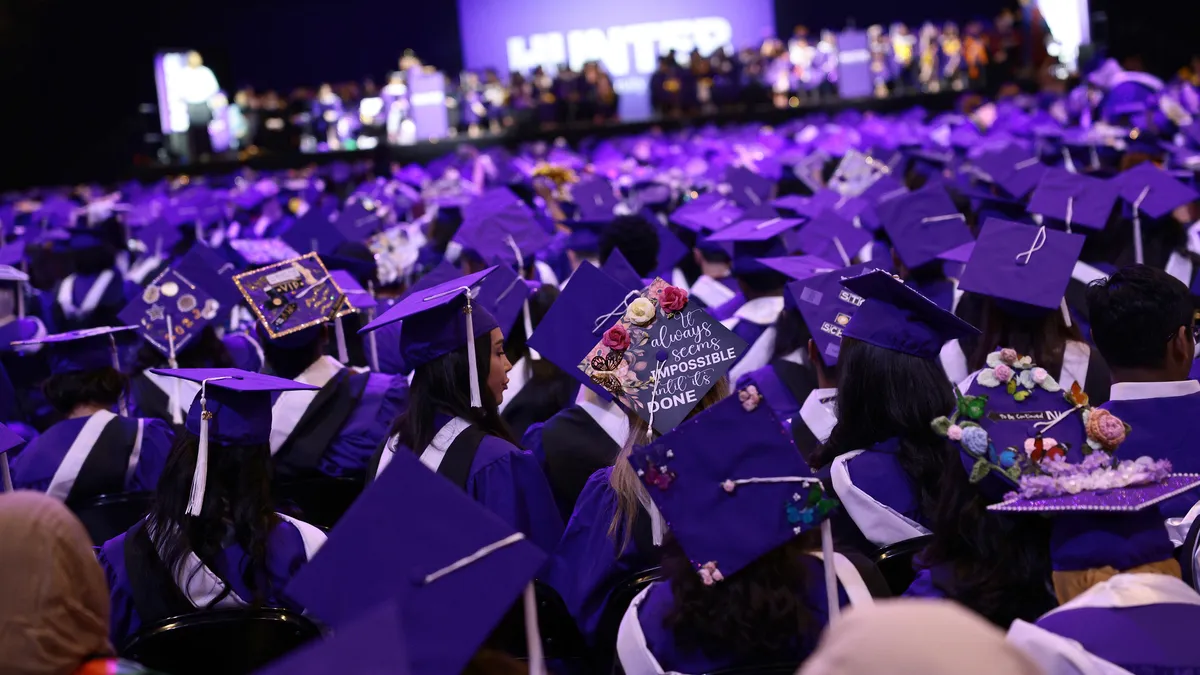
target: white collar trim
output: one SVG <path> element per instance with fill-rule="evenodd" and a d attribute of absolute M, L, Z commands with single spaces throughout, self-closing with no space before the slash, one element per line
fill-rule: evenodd
<path fill-rule="evenodd" d="M 581 395 L 577 400 L 577 405 L 620 447 L 624 447 L 629 435 L 629 428 L 628 419 L 615 401 L 604 404 L 599 404 Z"/>
<path fill-rule="evenodd" d="M 1190 380 L 1163 382 L 1126 382 L 1113 384 L 1110 393 L 1110 400 L 1115 401 L 1140 400 L 1177 397 L 1200 393 L 1200 381 Z"/>
<path fill-rule="evenodd" d="M 800 410 L 800 417 L 813 435 L 820 443 L 826 443 L 837 421 L 835 410 L 837 389 L 831 388 L 820 388 L 810 391 Z"/>
<path fill-rule="evenodd" d="M 1181 604 L 1200 606 L 1200 596 L 1193 589 L 1180 579 L 1162 574 L 1146 573 L 1124 573 L 1116 575 L 1105 581 L 1094 586 L 1068 602 L 1044 615 L 1049 616 L 1062 612 L 1087 608 L 1110 608 L 1114 609 L 1138 607 L 1159 604 Z"/>
<path fill-rule="evenodd" d="M 748 301 L 735 312 L 734 317 L 762 326 L 767 326 L 775 323 L 784 308 L 784 298 L 780 296 L 767 296 Z"/>

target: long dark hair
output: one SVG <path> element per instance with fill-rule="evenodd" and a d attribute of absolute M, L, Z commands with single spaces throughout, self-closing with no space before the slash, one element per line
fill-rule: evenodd
<path fill-rule="evenodd" d="M 927 568 L 948 567 L 951 577 L 945 581 L 952 587 L 943 589 L 954 600 L 976 612 L 1005 630 L 1016 618 L 1031 622 L 1058 604 L 1050 588 L 1051 566 L 1049 555 L 1050 522 L 1046 519 L 988 512 L 987 502 L 971 483 L 960 461 L 955 458 L 945 463 L 937 506 L 931 516 L 932 542 L 918 557 L 916 565 Z"/>
<path fill-rule="evenodd" d="M 197 335 L 195 340 L 187 344 L 185 348 L 176 354 L 178 366 L 182 368 L 210 368 L 233 367 L 234 363 L 226 346 L 212 326 L 205 326 Z M 136 376 L 148 369 L 166 367 L 169 358 L 148 342 L 143 340 L 135 358 L 130 374 Z"/>
<path fill-rule="evenodd" d="M 1083 341 L 1082 334 L 1074 323 L 1069 328 L 1058 309 L 1027 315 L 1007 310 L 1004 305 L 984 296 L 979 302 L 982 318 L 980 335 L 962 339 L 960 345 L 967 356 L 968 372 L 974 372 L 985 367 L 987 356 L 1001 345 L 1015 349 L 1020 353 L 1031 356 L 1035 362 L 1055 376 L 1061 371 L 1067 341 Z"/>
<path fill-rule="evenodd" d="M 328 339 L 328 333 L 325 325 L 318 325 L 290 335 L 279 341 L 271 340 L 260 323 L 257 327 L 257 332 L 264 354 L 265 364 L 274 375 L 287 379 L 294 379 L 300 375 L 316 361 L 323 356 Z"/>
<path fill-rule="evenodd" d="M 482 408 L 472 408 L 470 404 L 469 385 L 470 379 L 468 353 L 466 346 L 438 358 L 415 369 L 409 392 L 409 407 L 394 421 L 389 435 L 399 434 L 400 441 L 414 453 L 420 455 L 433 439 L 439 429 L 435 420 L 438 414 L 460 417 L 489 434 L 518 445 L 498 411 L 498 403 L 486 384 L 489 376 L 493 347 L 490 332 L 475 338 L 476 363 L 478 371 Z"/>
<path fill-rule="evenodd" d="M 775 326 L 776 330 L 775 343 L 772 359 L 778 359 L 788 355 L 798 350 L 805 350 L 812 335 L 801 315 L 795 308 L 785 307 L 776 320 Z"/>
<path fill-rule="evenodd" d="M 817 468 L 830 464 L 837 456 L 895 438 L 900 440 L 899 462 L 912 482 L 917 493 L 922 514 L 931 514 L 935 508 L 942 467 L 951 457 L 946 441 L 933 432 L 930 422 L 939 416 L 948 414 L 955 404 L 952 388 L 939 362 L 886 349 L 846 337 L 841 344 L 837 401 L 837 422 L 827 443 L 816 450 L 813 460 Z"/>
<path fill-rule="evenodd" d="M 250 559 L 242 572 L 242 579 L 254 595 L 246 601 L 258 604 L 265 602 L 271 593 L 267 571 L 267 543 L 270 534 L 281 520 L 272 507 L 271 492 L 272 466 L 269 444 L 245 446 L 210 444 L 207 484 L 201 514 L 197 518 L 186 515 L 198 450 L 198 436 L 185 431 L 177 436 L 157 487 L 147 524 L 154 536 L 162 560 L 176 577 L 183 569 L 188 553 L 193 553 L 208 566 L 231 540 L 241 546 Z"/>
<path fill-rule="evenodd" d="M 83 371 L 52 373 L 42 384 L 42 391 L 47 400 L 55 410 L 64 415 L 70 414 L 77 406 L 89 404 L 110 408 L 117 404 L 128 385 L 128 376 L 112 367 Z"/>
<path fill-rule="evenodd" d="M 672 631 L 676 643 L 682 650 L 702 652 L 710 658 L 720 658 L 732 654 L 740 659 L 766 663 L 785 660 L 795 653 L 797 642 L 814 642 L 822 627 L 805 600 L 810 577 L 804 559 L 806 553 L 820 549 L 820 530 L 812 530 L 769 552 L 721 582 L 706 587 L 695 568 L 673 536 L 667 535 L 662 551 L 662 565 L 671 588 L 674 604 L 665 617 L 663 627 Z"/>

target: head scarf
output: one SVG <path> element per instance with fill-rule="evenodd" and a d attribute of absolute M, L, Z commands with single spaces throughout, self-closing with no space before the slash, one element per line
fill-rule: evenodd
<path fill-rule="evenodd" d="M 113 651 L 108 641 L 109 597 L 105 576 L 93 553 L 89 536 L 78 519 L 59 501 L 36 492 L 16 492 L 0 495 L 0 596 L 0 670 L 9 675 L 69 675 L 91 658 L 111 655 Z"/>
<path fill-rule="evenodd" d="M 932 600 L 898 599 L 850 610 L 826 633 L 817 650 L 799 671 L 798 675 L 876 675 L 880 673 L 918 673 L 924 675 L 1042 675 L 1042 671 L 1026 655 L 1007 643 L 1002 632 L 976 615 L 948 601 Z"/>

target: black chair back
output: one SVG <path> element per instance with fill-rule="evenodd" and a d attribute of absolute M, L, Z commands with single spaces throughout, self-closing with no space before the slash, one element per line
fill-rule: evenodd
<path fill-rule="evenodd" d="M 916 577 L 916 573 L 913 567 L 913 560 L 916 554 L 922 551 L 932 540 L 932 535 L 925 535 L 880 548 L 870 557 L 879 570 L 894 596 L 900 596 L 906 591 Z"/>
<path fill-rule="evenodd" d="M 334 477 L 320 476 L 303 478 L 282 483 L 276 486 L 275 491 L 280 511 L 328 531 L 346 512 L 361 493 L 364 487 L 364 478 L 360 476 L 352 477 Z"/>
<path fill-rule="evenodd" d="M 588 655 L 585 642 L 574 620 L 561 597 L 553 588 L 539 581 L 534 581 L 538 618 L 538 625 L 545 658 L 560 661 L 585 662 Z M 528 652 L 526 639 L 524 603 L 522 596 L 514 605 L 485 641 L 487 646 L 519 658 L 528 658 Z"/>
<path fill-rule="evenodd" d="M 148 514 L 152 500 L 152 492 L 134 492 L 102 495 L 86 500 L 71 502 L 67 504 L 84 525 L 94 544 L 98 546 L 125 532 Z"/>
<path fill-rule="evenodd" d="M 663 572 L 659 566 L 631 574 L 616 587 L 610 596 L 598 622 L 593 645 L 593 656 L 597 665 L 596 672 L 604 673 L 610 672 L 616 659 L 616 645 L 620 624 L 627 610 L 635 597 L 650 584 L 663 578 Z"/>
<path fill-rule="evenodd" d="M 141 664 L 149 669 L 172 675 L 248 675 L 304 644 L 321 636 L 321 631 L 315 623 L 298 613 L 282 609 L 230 609 L 201 611 L 194 614 L 171 618 L 141 630 L 131 638 L 121 651 L 121 656 Z"/>
<path fill-rule="evenodd" d="M 1200 557 L 1199 545 L 1200 547 L 1200 518 L 1196 518 L 1190 526 L 1183 544 L 1178 551 L 1179 562 L 1181 567 L 1183 581 L 1193 588 L 1200 589 L 1197 584 L 1200 579 Z"/>

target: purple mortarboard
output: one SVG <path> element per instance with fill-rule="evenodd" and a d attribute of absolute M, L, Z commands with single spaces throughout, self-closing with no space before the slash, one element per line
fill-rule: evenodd
<path fill-rule="evenodd" d="M 733 242 L 732 264 L 734 273 L 739 275 L 763 271 L 768 269 L 758 262 L 758 258 L 767 258 L 783 256 L 787 251 L 782 237 L 804 223 L 804 219 L 787 219 L 776 216 L 771 218 L 743 220 L 709 237 L 706 242 L 712 243 Z"/>
<path fill-rule="evenodd" d="M 228 241 L 229 248 L 248 266 L 264 265 L 281 262 L 302 255 L 280 238 L 272 238 L 270 239 L 236 239 Z"/>
<path fill-rule="evenodd" d="M 676 210 L 671 216 L 671 221 L 684 228 L 695 233 L 712 232 L 718 232 L 728 227 L 740 219 L 742 211 L 733 201 L 719 198 L 707 199 L 702 198 L 694 200 Z"/>
<path fill-rule="evenodd" d="M 994 183 L 1016 198 L 1022 198 L 1034 188 L 1048 169 L 1037 156 L 1020 148 L 1014 144 L 1007 149 L 983 156 L 975 160 L 975 164 L 989 176 Z"/>
<path fill-rule="evenodd" d="M 944 343 L 950 340 L 980 334 L 979 330 L 941 307 L 895 277 L 879 269 L 841 281 L 844 287 L 864 298 L 864 302 L 843 331 L 843 335 L 879 347 L 931 360 L 937 358 Z"/>
<path fill-rule="evenodd" d="M 224 310 L 229 310 L 205 288 L 211 279 L 218 283 L 224 282 L 215 269 L 200 277 L 188 276 L 173 267 L 164 271 L 146 285 L 117 316 L 124 324 L 137 325 L 144 339 L 172 361 L 211 322 Z"/>
<path fill-rule="evenodd" d="M 813 255 L 793 255 L 771 258 L 760 258 L 757 262 L 768 268 L 785 275 L 794 280 L 803 280 L 821 274 L 841 269 L 842 265 L 830 262 Z"/>
<path fill-rule="evenodd" d="M 14 266 L 20 263 L 25 258 L 25 247 L 20 243 L 14 243 L 6 245 L 0 245 L 0 264 Z"/>
<path fill-rule="evenodd" d="M 623 285 L 632 288 L 637 288 L 645 285 L 641 278 L 618 248 L 614 248 L 608 258 L 601 267 L 601 271 L 608 275 Z"/>
<path fill-rule="evenodd" d="M 237 268 L 233 263 L 225 259 L 213 249 L 202 243 L 194 243 L 188 252 L 170 266 L 186 278 L 202 280 L 205 291 L 218 301 L 221 312 L 229 311 L 234 306 L 243 301 L 242 295 L 231 279 Z"/>
<path fill-rule="evenodd" d="M 200 384 L 200 388 L 188 411 L 185 422 L 187 430 L 199 437 L 199 448 L 186 515 L 199 516 L 203 508 L 206 488 L 209 444 L 247 446 L 265 446 L 271 439 L 273 393 L 297 390 L 315 391 L 318 387 L 291 380 L 234 368 L 187 368 L 183 369 L 151 369 L 152 374 L 178 378 Z"/>
<path fill-rule="evenodd" d="M 613 209 L 620 203 L 611 184 L 606 178 L 598 177 L 571 186 L 571 192 L 574 202 L 578 208 L 581 218 L 585 220 L 611 220 L 613 216 Z"/>
<path fill-rule="evenodd" d="M 331 279 L 345 296 L 347 305 L 356 312 L 361 312 L 378 306 L 377 300 L 365 289 L 360 284 L 350 273 L 344 270 L 332 270 L 330 274 Z"/>
<path fill-rule="evenodd" d="M 394 599 L 389 599 L 338 629 L 337 633 L 303 646 L 255 673 L 255 675 L 325 675 L 338 672 L 359 675 L 407 675 L 411 672 L 399 605 Z"/>
<path fill-rule="evenodd" d="M 1111 179 L 1117 184 L 1120 196 L 1126 202 L 1155 219 L 1162 218 L 1176 208 L 1200 199 L 1200 194 L 1171 175 L 1148 162 L 1144 162 Z"/>
<path fill-rule="evenodd" d="M 820 480 L 814 478 L 792 439 L 753 385 L 711 407 L 645 447 L 635 448 L 628 459 L 705 585 L 718 584 L 799 535 L 819 527 L 828 528 L 827 520 L 839 502 L 828 497 Z M 830 593 L 837 614 L 835 583 Z M 825 545 L 827 561 L 830 557 L 831 540 Z"/>
<path fill-rule="evenodd" d="M 492 314 L 505 336 L 510 334 L 517 319 L 522 312 L 525 302 L 530 294 L 528 287 L 520 276 L 508 265 L 498 265 L 494 271 L 479 282 L 476 301 Z"/>
<path fill-rule="evenodd" d="M 406 296 L 358 332 L 367 333 L 401 320 L 400 355 L 407 369 L 415 369 L 465 347 L 469 356 L 471 406 L 475 408 L 482 407 L 479 377 L 476 362 L 476 339 L 499 327 L 498 322 L 482 304 L 474 301 L 480 282 L 498 268 L 490 267 L 480 272 L 452 280 Z"/>
<path fill-rule="evenodd" d="M 347 240 L 354 241 L 364 241 L 370 236 L 380 231 L 385 227 L 380 210 L 375 200 L 365 199 L 359 199 L 347 203 L 345 207 L 334 222 L 334 226 L 340 231 Z"/>
<path fill-rule="evenodd" d="M 948 250 L 938 255 L 938 259 L 947 262 L 965 264 L 969 261 L 976 242 L 972 240 Z"/>
<path fill-rule="evenodd" d="M 464 276 L 459 267 L 447 261 L 443 260 L 435 267 L 423 275 L 413 283 L 403 295 L 402 297 L 406 297 L 420 290 L 425 290 Z"/>
<path fill-rule="evenodd" d="M 136 231 L 134 238 L 142 243 L 146 248 L 149 255 L 160 257 L 165 257 L 170 250 L 182 237 L 179 227 L 173 225 L 162 219 L 157 219 Z"/>
<path fill-rule="evenodd" d="M 565 246 L 568 250 L 584 253 L 596 253 L 599 249 L 601 232 L 612 220 L 611 216 L 602 219 L 570 221 L 569 226 L 571 231 L 566 239 Z"/>
<path fill-rule="evenodd" d="M 650 220 L 655 226 L 659 241 L 659 254 L 657 264 L 657 271 L 659 275 L 669 276 L 676 265 L 689 254 L 690 250 L 669 227 L 665 225 L 657 218 Z"/>
<path fill-rule="evenodd" d="M 1095 229 L 1103 229 L 1106 225 L 1118 195 L 1107 181 L 1079 174 L 1073 174 L 1063 169 L 1048 169 L 1030 197 L 1027 211 L 1063 221 L 1069 226 L 1077 225 Z"/>
<path fill-rule="evenodd" d="M 302 256 L 235 275 L 232 279 L 272 341 L 345 315 L 354 311 L 348 303 L 346 294 L 342 292 L 317 254 L 309 253 Z"/>
<path fill-rule="evenodd" d="M 376 479 L 347 511 L 316 556 L 296 574 L 285 590 L 309 612 L 341 633 L 385 601 L 394 600 L 400 608 L 411 672 L 423 675 L 457 675 L 531 582 L 547 557 L 538 547 L 442 476 L 427 469 L 412 452 L 384 450 L 390 460 Z M 437 512 L 438 518 L 396 517 L 400 514 Z M 538 639 L 535 631 L 528 638 Z"/>
<path fill-rule="evenodd" d="M 509 205 L 479 218 L 467 217 L 455 236 L 455 240 L 462 244 L 464 248 L 473 251 L 483 260 L 498 260 L 510 266 L 531 261 L 534 255 L 545 247 L 554 239 L 538 221 L 528 207 L 522 203 Z"/>
<path fill-rule="evenodd" d="M 777 209 L 790 212 L 794 215 L 807 215 L 810 198 L 800 195 L 793 194 L 777 198 L 771 202 L 771 206 Z"/>
<path fill-rule="evenodd" d="M 846 268 L 815 275 L 788 285 L 787 290 L 810 332 L 824 363 L 831 367 L 837 364 L 843 331 L 863 302 L 863 298 L 841 286 L 842 279 L 857 276 L 872 268 L 867 264 L 857 264 Z"/>
<path fill-rule="evenodd" d="M 42 352 L 46 357 L 49 372 L 57 373 L 80 372 L 108 368 L 121 369 L 115 335 L 120 332 L 137 329 L 135 325 L 113 327 L 98 327 L 48 335 L 28 340 L 11 342 L 13 347 L 31 347 L 37 345 L 44 345 Z"/>
<path fill-rule="evenodd" d="M 332 213 L 319 207 L 314 207 L 300 217 L 279 237 L 294 250 L 324 254 L 332 253 L 338 245 L 348 240 L 342 229 L 334 226 L 331 219 Z"/>
<path fill-rule="evenodd" d="M 941 185 L 931 185 L 899 197 L 895 201 L 895 216 L 882 224 L 899 258 L 910 270 L 934 261 L 945 251 L 971 241 L 973 237 L 965 222 L 965 217 L 958 210 Z"/>
<path fill-rule="evenodd" d="M 997 219 L 990 219 L 985 222 L 959 283 L 960 290 L 1046 310 L 1058 309 L 1062 304 L 1066 288 L 1085 241 L 1084 236 Z"/>
<path fill-rule="evenodd" d="M 856 227 L 851 223 L 830 212 L 825 212 L 812 220 L 798 231 L 788 236 L 786 242 L 789 250 L 794 253 L 799 251 L 822 259 L 841 262 L 847 266 L 863 247 L 871 241 L 872 236 L 868 231 Z"/>
<path fill-rule="evenodd" d="M 0 453 L 4 453 L 12 450 L 17 447 L 26 443 L 26 439 L 21 436 L 4 425 L 0 423 Z M 5 461 L 1 457 L 0 461 Z"/>
<path fill-rule="evenodd" d="M 634 286 L 626 286 L 601 271 L 586 260 L 581 264 L 527 341 L 543 357 L 574 377 L 605 400 L 611 400 L 613 396 L 578 369 L 578 365 L 595 345 L 601 335 L 615 324 L 621 315 L 612 311 L 621 304 L 630 292 L 642 289 L 640 281 Z"/>
<path fill-rule="evenodd" d="M 730 187 L 730 198 L 743 208 L 769 203 L 772 200 L 775 184 L 769 179 L 759 175 L 744 167 L 731 167 L 726 172 L 725 181 Z"/>

